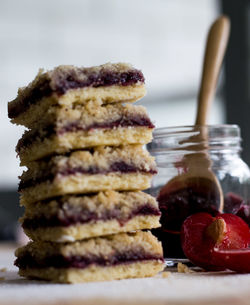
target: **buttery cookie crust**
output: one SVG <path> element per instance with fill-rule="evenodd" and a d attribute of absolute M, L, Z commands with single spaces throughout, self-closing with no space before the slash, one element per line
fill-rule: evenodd
<path fill-rule="evenodd" d="M 87 68 L 82 68 L 71 66 L 59 66 L 54 69 L 47 72 L 40 71 L 34 80 L 26 87 L 19 89 L 17 98 L 8 104 L 8 113 L 9 117 L 13 123 L 20 124 L 29 127 L 33 125 L 35 121 L 44 116 L 48 110 L 55 105 L 59 105 L 70 106 L 80 104 L 84 104 L 88 101 L 93 100 L 100 100 L 104 103 L 125 102 L 133 102 L 139 99 L 145 95 L 144 77 L 141 71 L 137 70 L 128 64 L 121 63 L 113 64 L 109 63 L 99 66 Z"/>
<path fill-rule="evenodd" d="M 76 196 L 70 195 L 26 205 L 26 210 L 24 215 L 21 219 L 22 226 L 26 234 L 33 240 L 43 240 L 59 242 L 79 240 L 96 236 L 100 236 L 145 229 L 152 229 L 160 226 L 159 220 L 160 216 L 160 212 L 156 200 L 151 196 L 142 192 L 123 192 L 108 191 L 100 192 L 95 195 L 80 195 Z"/>
<path fill-rule="evenodd" d="M 87 148 L 103 145 L 117 146 L 131 144 L 145 144 L 152 140 L 152 131 L 154 126 L 150 120 L 144 107 L 140 106 L 115 104 L 103 105 L 100 103 L 91 101 L 74 109 L 64 107 L 62 108 L 54 107 L 48 115 L 44 116 L 43 122 L 38 123 L 34 129 L 25 132 L 17 145 L 16 150 L 19 155 L 21 161 L 21 165 L 25 165 L 29 162 L 54 154 L 62 154 L 72 150 Z"/>
<path fill-rule="evenodd" d="M 120 147 L 97 147 L 91 150 L 83 150 L 72 152 L 67 155 L 61 155 L 53 157 L 48 160 L 34 161 L 29 164 L 29 169 L 23 173 L 20 178 L 19 191 L 21 194 L 21 204 L 25 205 L 26 203 L 33 202 L 56 196 L 68 194 L 87 193 L 109 190 L 118 190 L 122 191 L 137 190 L 142 190 L 148 188 L 153 175 L 157 172 L 154 158 L 150 156 L 148 152 L 139 145 L 128 145 Z"/>
<path fill-rule="evenodd" d="M 16 250 L 16 254 L 17 258 L 15 263 L 19 268 L 19 273 L 23 276 L 48 280 L 56 282 L 77 283 L 75 282 L 98 281 L 120 279 L 134 277 L 143 277 L 155 275 L 164 268 L 163 255 L 161 245 L 151 233 L 138 231 L 134 233 L 123 233 L 102 237 L 93 238 L 73 243 L 55 244 L 51 242 L 31 242 L 27 245 Z"/>

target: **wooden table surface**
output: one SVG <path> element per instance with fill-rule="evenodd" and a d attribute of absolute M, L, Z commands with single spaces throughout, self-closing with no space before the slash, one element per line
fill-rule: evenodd
<path fill-rule="evenodd" d="M 139 305 L 143 304 L 158 305 L 180 305 L 199 304 L 206 305 L 225 304 L 230 305 L 234 304 L 241 305 L 250 304 L 250 274 L 236 274 L 231 272 L 215 273 L 196 272 L 194 273 L 183 273 L 171 272 L 169 276 L 164 278 L 160 275 L 154 278 L 134 279 L 108 282 L 92 283 L 86 283 L 73 285 L 61 284 L 54 284 L 41 281 L 33 281 L 20 278 L 17 273 L 17 268 L 13 267 L 15 245 L 0 244 L 0 286 L 0 305 L 31 304 L 76 305 L 80 304 L 95 305 L 129 305 L 134 304 Z M 6 267 L 6 271 L 1 269 Z"/>

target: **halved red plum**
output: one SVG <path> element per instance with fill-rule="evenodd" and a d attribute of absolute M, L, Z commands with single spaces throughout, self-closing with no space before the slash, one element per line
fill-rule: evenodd
<path fill-rule="evenodd" d="M 208 270 L 223 270 L 229 268 L 226 264 L 223 263 L 222 255 L 218 254 L 218 261 L 214 255 L 215 249 L 219 254 L 220 251 L 236 249 L 245 249 L 249 247 L 250 241 L 250 231 L 248 225 L 238 216 L 231 214 L 221 214 L 214 217 L 208 213 L 198 213 L 188 217 L 183 223 L 181 231 L 181 241 L 183 250 L 188 259 L 198 266 Z"/>
<path fill-rule="evenodd" d="M 250 248 L 240 249 L 220 250 L 216 248 L 215 248 L 212 255 L 213 257 L 213 261 L 217 264 L 223 264 L 225 268 L 234 271 L 241 273 L 250 273 Z"/>

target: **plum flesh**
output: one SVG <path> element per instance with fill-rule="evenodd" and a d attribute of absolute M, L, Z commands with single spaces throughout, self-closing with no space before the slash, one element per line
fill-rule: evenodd
<path fill-rule="evenodd" d="M 224 270 L 228 268 L 231 269 L 225 262 L 227 255 L 224 255 L 224 261 L 223 258 L 223 251 L 234 251 L 237 249 L 248 249 L 250 244 L 250 233 L 248 225 L 238 216 L 231 214 L 222 214 L 214 217 L 208 213 L 198 213 L 188 217 L 182 225 L 181 236 L 182 249 L 189 260 L 196 265 L 205 269 L 206 270 Z M 219 255 L 214 254 L 215 252 Z"/>

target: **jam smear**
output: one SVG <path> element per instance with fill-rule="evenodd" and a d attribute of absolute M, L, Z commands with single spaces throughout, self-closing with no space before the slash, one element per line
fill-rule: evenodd
<path fill-rule="evenodd" d="M 60 255 L 54 255 L 41 259 L 35 259 L 31 254 L 27 253 L 22 256 L 17 258 L 14 264 L 18 267 L 22 269 L 29 268 L 46 268 L 50 267 L 61 268 L 74 268 L 83 269 L 91 265 L 106 266 L 113 266 L 122 264 L 126 264 L 135 262 L 151 260 L 163 260 L 161 256 L 154 254 L 146 253 L 142 250 L 131 250 L 125 252 L 117 253 L 113 255 L 105 256 L 100 256 L 91 254 L 84 256 L 76 255 L 72 255 L 67 257 Z"/>

